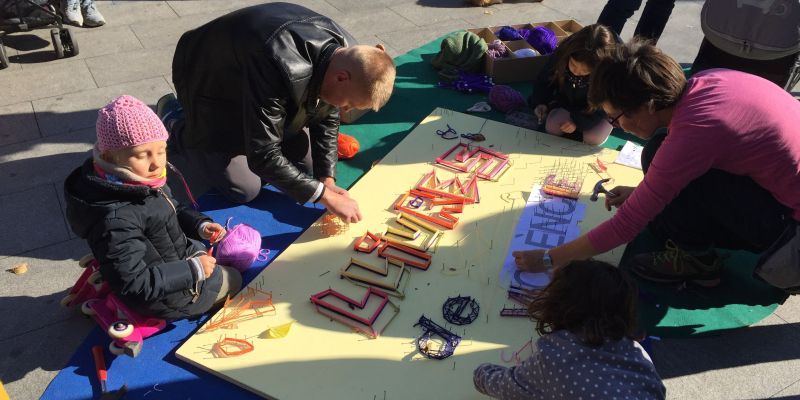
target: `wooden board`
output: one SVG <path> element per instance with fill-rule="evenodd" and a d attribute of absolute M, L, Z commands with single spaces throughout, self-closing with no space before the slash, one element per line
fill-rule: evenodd
<path fill-rule="evenodd" d="M 290 399 L 460 399 L 483 398 L 472 387 L 472 370 L 483 362 L 501 363 L 501 349 L 508 355 L 535 336 L 531 320 L 498 316 L 504 304 L 511 305 L 497 279 L 511 236 L 532 185 L 541 181 L 554 166 L 578 166 L 586 172 L 580 202 L 588 206 L 580 229 L 584 232 L 611 216 L 600 201 L 594 203 L 587 201 L 594 183 L 604 176 L 587 167 L 599 158 L 615 181 L 607 186 L 636 185 L 641 179 L 641 171 L 612 163 L 619 153 L 444 109 L 436 109 L 350 190 L 351 196 L 358 200 L 365 219 L 351 226 L 344 235 L 324 238 L 314 226 L 304 233 L 251 283 L 272 292 L 276 313 L 241 323 L 235 328 L 194 334 L 177 350 L 177 357 L 267 398 Z M 397 214 L 391 209 L 394 201 L 434 168 L 441 181 L 455 175 L 448 170 L 435 165 L 434 160 L 458 142 L 437 137 L 435 130 L 446 130 L 448 124 L 459 133 L 483 133 L 488 140 L 479 145 L 509 154 L 512 164 L 497 182 L 479 181 L 480 203 L 466 206 L 455 229 L 444 234 L 427 271 L 411 268 L 404 300 L 392 299 L 401 309 L 378 339 L 369 339 L 318 313 L 308 297 L 329 287 L 355 299 L 361 299 L 367 289 L 339 278 L 339 271 L 355 256 L 378 263 L 378 258 L 353 251 L 353 244 L 366 230 L 380 234 Z M 414 326 L 422 314 L 463 337 L 453 356 L 444 360 L 426 359 L 416 351 L 415 339 L 422 331 Z M 474 323 L 456 327 L 444 321 L 441 307 L 448 297 L 471 296 L 480 303 L 480 314 Z M 214 358 L 208 350 L 222 336 L 250 339 L 256 350 L 238 357 Z M 285 339 L 259 339 L 266 329 L 296 320 Z M 623 253 L 621 247 L 598 258 L 617 263 Z"/>

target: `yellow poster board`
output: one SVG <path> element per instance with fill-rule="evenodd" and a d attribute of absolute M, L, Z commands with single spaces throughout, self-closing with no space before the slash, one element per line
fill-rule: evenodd
<path fill-rule="evenodd" d="M 498 315 L 504 305 L 512 306 L 498 277 L 511 237 L 532 186 L 543 181 L 552 170 L 578 169 L 584 178 L 579 202 L 587 206 L 580 228 L 583 233 L 612 215 L 603 207 L 603 200 L 591 203 L 588 199 L 595 182 L 608 176 L 614 179 L 607 186 L 625 185 L 634 186 L 641 180 L 642 171 L 613 163 L 619 152 L 591 146 L 438 107 L 349 191 L 358 201 L 365 220 L 351 225 L 346 233 L 326 238 L 313 225 L 251 282 L 250 287 L 271 291 L 275 312 L 240 323 L 235 327 L 194 334 L 177 350 L 177 357 L 267 398 L 288 399 L 482 399 L 472 386 L 472 370 L 483 362 L 503 364 L 501 350 L 507 357 L 535 336 L 531 320 Z M 377 339 L 371 339 L 318 312 L 309 299 L 311 295 L 330 288 L 359 301 L 368 290 L 339 277 L 353 256 L 378 265 L 381 261 L 376 255 L 355 252 L 352 245 L 367 231 L 381 235 L 397 215 L 392 204 L 434 169 L 441 182 L 456 176 L 467 182 L 470 173 L 456 173 L 435 164 L 436 158 L 459 142 L 438 137 L 436 130 L 447 131 L 448 125 L 459 133 L 482 133 L 487 139 L 478 145 L 509 155 L 510 165 L 497 181 L 479 180 L 480 203 L 465 206 L 456 227 L 443 233 L 427 270 L 406 267 L 409 275 L 402 296 L 389 297 L 399 310 Z M 464 337 L 452 356 L 443 360 L 426 359 L 417 351 L 414 339 L 423 332 L 415 325 L 422 315 Z M 441 310 L 446 299 L 460 295 L 475 298 L 481 307 L 476 321 L 460 327 L 445 322 Z M 210 350 L 223 337 L 248 340 L 255 348 L 250 352 L 236 357 L 215 357 Z M 597 258 L 618 263 L 622 247 Z M 267 332 L 271 327 L 286 335 L 274 335 Z M 598 158 L 607 170 L 596 169 Z M 380 319 L 388 320 L 386 308 Z"/>

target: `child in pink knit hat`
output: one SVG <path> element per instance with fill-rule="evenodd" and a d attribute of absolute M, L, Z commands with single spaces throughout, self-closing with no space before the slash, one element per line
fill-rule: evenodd
<path fill-rule="evenodd" d="M 226 230 L 205 215 L 176 201 L 166 183 L 167 166 L 166 151 L 168 133 L 156 114 L 144 103 L 133 97 L 125 95 L 117 98 L 99 111 L 96 126 L 97 138 L 92 157 L 71 173 L 65 182 L 67 218 L 75 234 L 86 240 L 99 264 L 102 277 L 125 304 L 145 315 L 168 319 L 177 319 L 195 316 L 204 313 L 229 295 L 239 291 L 242 276 L 233 268 L 217 265 L 214 258 L 207 255 L 201 239 L 221 239 Z"/>

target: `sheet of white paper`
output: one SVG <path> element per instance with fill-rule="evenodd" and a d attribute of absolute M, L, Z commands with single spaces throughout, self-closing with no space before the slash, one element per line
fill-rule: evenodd
<path fill-rule="evenodd" d="M 643 147 L 637 144 L 630 141 L 627 141 L 620 152 L 615 162 L 615 163 L 631 167 L 642 170 L 641 163 L 641 155 Z"/>
<path fill-rule="evenodd" d="M 530 195 L 515 229 L 503 267 L 500 274 L 500 280 L 507 287 L 513 286 L 525 289 L 534 289 L 543 287 L 549 283 L 549 277 L 544 273 L 535 273 L 521 272 L 517 270 L 512 252 L 518 250 L 548 249 L 572 240 L 578 237 L 580 233 L 578 222 L 582 220 L 587 206 L 575 200 L 549 196 L 543 193 L 540 184 L 535 184 L 531 190 Z"/>

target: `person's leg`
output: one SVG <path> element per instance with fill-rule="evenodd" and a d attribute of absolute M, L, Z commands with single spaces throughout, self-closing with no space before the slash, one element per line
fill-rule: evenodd
<path fill-rule="evenodd" d="M 216 305 L 224 301 L 229 296 L 233 297 L 235 295 L 241 290 L 243 281 L 242 282 L 242 277 L 240 272 L 234 268 L 217 264 L 217 269 L 219 269 L 222 274 L 222 284 L 214 303 Z"/>
<path fill-rule="evenodd" d="M 599 16 L 597 22 L 599 24 L 605 25 L 618 34 L 620 35 L 626 22 L 641 5 L 642 0 L 609 0 L 604 7 Z"/>
<path fill-rule="evenodd" d="M 563 136 L 564 132 L 561 131 L 560 126 L 564 123 L 570 120 L 570 112 L 562 108 L 555 108 L 549 112 L 547 116 L 545 125 L 545 129 L 548 134 L 559 136 Z"/>
<path fill-rule="evenodd" d="M 666 282 L 690 280 L 705 286 L 715 286 L 719 281 L 721 261 L 712 247 L 747 250 L 758 253 L 768 248 L 784 230 L 788 222 L 786 207 L 782 205 L 767 191 L 758 185 L 749 177 L 734 175 L 720 170 L 712 169 L 686 186 L 647 227 L 658 237 L 667 243 L 667 250 L 633 257 L 632 261 L 633 271 L 645 279 Z M 642 154 L 642 164 L 645 174 L 665 135 L 654 136 L 646 145 Z"/>
<path fill-rule="evenodd" d="M 583 132 L 583 143 L 591 145 L 600 145 L 604 143 L 607 139 L 613 129 L 613 127 L 606 120 L 602 120 L 596 124 Z"/>
<path fill-rule="evenodd" d="M 634 35 L 658 41 L 665 28 L 675 4 L 675 0 L 647 0 L 640 19 L 635 31 Z"/>
<path fill-rule="evenodd" d="M 234 203 L 243 204 L 252 201 L 260 192 L 264 184 L 259 176 L 250 171 L 245 155 L 231 156 L 225 153 L 209 153 L 198 149 L 179 148 L 179 150 L 169 156 L 170 162 L 178 168 L 184 176 L 193 194 L 197 196 L 201 195 L 210 188 L 217 189 L 225 198 Z M 182 189 L 183 182 L 176 182 L 177 174 L 168 174 L 168 181 L 176 199 L 182 202 L 186 202 L 188 198 Z"/>

